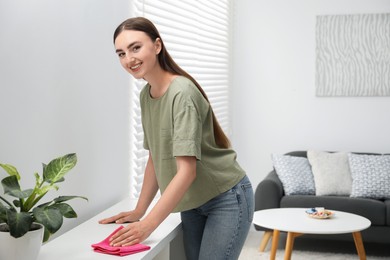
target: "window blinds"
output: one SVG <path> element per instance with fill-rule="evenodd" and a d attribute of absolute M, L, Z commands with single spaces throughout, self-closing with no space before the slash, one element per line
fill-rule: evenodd
<path fill-rule="evenodd" d="M 226 134 L 230 133 L 229 107 L 230 69 L 231 33 L 231 0 L 225 0 L 210 1 L 204 0 L 185 0 L 179 1 L 167 0 L 163 1 L 149 0 L 133 0 L 133 15 L 146 17 L 154 23 L 159 31 L 166 47 L 173 58 L 179 65 L 196 79 L 205 91 L 209 99 L 218 120 Z M 149 153 L 143 149 L 143 132 L 141 122 L 139 99 L 139 94 L 146 81 L 134 81 L 132 84 L 130 112 L 130 120 L 131 188 L 131 196 L 138 199 L 141 189 L 144 171 Z"/>

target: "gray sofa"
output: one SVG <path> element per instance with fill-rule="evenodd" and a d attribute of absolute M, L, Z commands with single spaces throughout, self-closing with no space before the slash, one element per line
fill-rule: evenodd
<path fill-rule="evenodd" d="M 361 232 L 364 242 L 385 243 L 390 244 L 390 200 L 382 200 L 362 198 L 354 198 L 347 196 L 327 196 L 305 195 L 292 195 L 286 196 L 284 192 L 282 184 L 274 168 L 258 185 L 255 192 L 255 211 L 260 210 L 274 208 L 299 207 L 306 208 L 310 208 L 318 206 L 324 207 L 330 209 L 348 212 L 360 215 L 365 217 L 371 221 L 371 227 Z M 306 235 L 310 238 L 314 237 L 323 239 L 348 240 L 353 241 L 353 237 L 349 234 L 343 235 Z M 302 157 L 307 157 L 307 151 L 295 151 L 285 154 L 288 155 Z M 255 225 L 256 230 L 266 231 L 269 229 Z"/>

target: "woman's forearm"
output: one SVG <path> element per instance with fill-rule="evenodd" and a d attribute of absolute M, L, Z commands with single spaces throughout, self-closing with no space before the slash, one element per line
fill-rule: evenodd
<path fill-rule="evenodd" d="M 154 167 L 151 155 L 149 154 L 149 158 L 145 169 L 144 178 L 140 195 L 139 199 L 137 203 L 136 210 L 141 212 L 143 216 L 151 203 L 155 196 L 158 190 L 158 185 L 154 169 Z"/>
<path fill-rule="evenodd" d="M 175 176 L 171 181 L 161 196 L 161 197 L 153 208 L 145 218 L 138 222 L 132 223 L 119 231 L 110 238 L 110 245 L 115 246 L 120 246 L 131 245 L 142 242 L 144 240 L 156 229 L 178 204 L 196 177 L 196 161 L 195 157 L 176 157 L 177 165 L 177 172 Z M 149 205 L 152 198 L 153 189 L 154 185 L 150 181 L 149 185 L 143 185 L 142 195 L 138 205 L 139 209 L 145 208 L 145 205 Z M 146 171 L 147 175 L 155 171 Z M 152 180 L 152 178 L 146 180 L 147 182 Z M 149 163 L 153 163 L 151 159 Z"/>
<path fill-rule="evenodd" d="M 159 200 L 148 215 L 146 216 L 144 220 L 149 223 L 155 228 L 169 215 L 178 204 L 181 200 L 188 189 L 196 177 L 196 161 L 195 157 L 176 157 L 178 168 L 177 173 L 167 187 Z"/>

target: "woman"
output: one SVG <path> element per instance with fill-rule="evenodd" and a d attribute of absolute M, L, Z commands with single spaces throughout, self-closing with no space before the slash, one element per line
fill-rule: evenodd
<path fill-rule="evenodd" d="M 114 34 L 114 45 L 121 64 L 127 72 L 137 79 L 145 79 L 147 83 L 140 94 L 140 100 L 144 133 L 144 148 L 150 151 L 145 171 L 143 184 L 138 203 L 134 210 L 122 213 L 100 221 L 102 224 L 114 222 L 119 223 L 132 222 L 112 237 L 111 244 L 115 246 L 124 246 L 139 243 L 146 239 L 171 212 L 181 212 L 185 251 L 188 260 L 196 259 L 237 259 L 247 236 L 253 215 L 253 192 L 251 184 L 245 173 L 236 161 L 236 154 L 230 147 L 230 143 L 217 121 L 205 93 L 197 82 L 175 63 L 167 51 L 156 27 L 147 19 L 140 17 L 128 19 L 118 26 Z M 161 192 L 161 197 L 150 212 L 144 217 L 146 211 L 156 194 L 159 188 Z"/>

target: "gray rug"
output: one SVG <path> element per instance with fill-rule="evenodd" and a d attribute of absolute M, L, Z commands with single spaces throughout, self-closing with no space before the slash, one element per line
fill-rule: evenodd
<path fill-rule="evenodd" d="M 292 260 L 306 260 L 310 259 L 321 260 L 357 260 L 359 258 L 355 249 L 353 243 L 342 242 L 334 243 L 331 241 L 326 241 L 320 240 L 316 241 L 304 240 L 299 241 L 298 237 L 295 242 L 292 254 Z M 263 232 L 256 231 L 251 229 L 243 249 L 239 258 L 239 260 L 248 260 L 257 259 L 262 260 L 269 259 L 270 255 L 270 242 L 269 244 L 264 252 L 259 252 L 259 247 Z M 367 256 L 367 260 L 390 260 L 390 250 L 384 245 L 373 245 L 365 244 L 365 247 Z M 276 259 L 279 260 L 284 260 L 284 245 L 285 241 L 282 235 L 277 252 Z M 319 249 L 314 251 L 313 248 Z"/>

